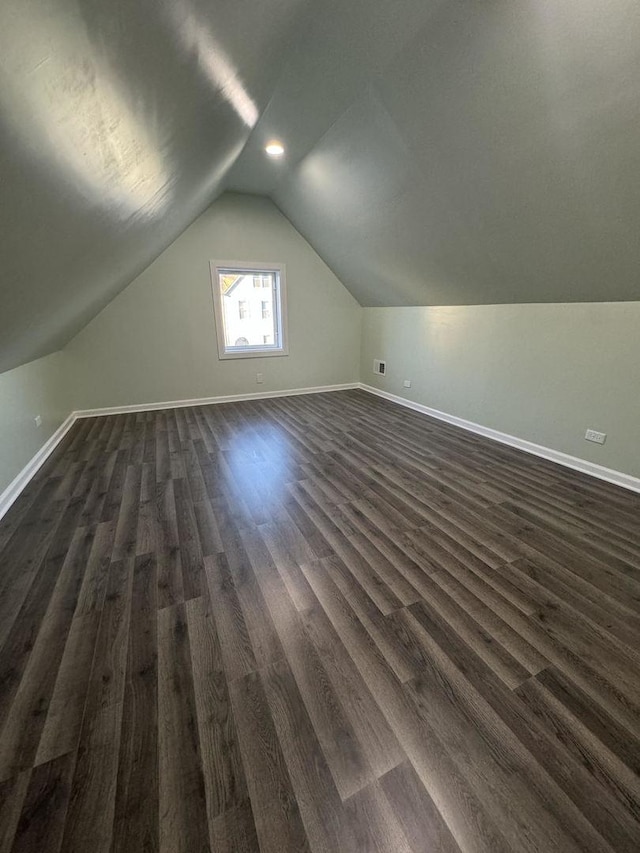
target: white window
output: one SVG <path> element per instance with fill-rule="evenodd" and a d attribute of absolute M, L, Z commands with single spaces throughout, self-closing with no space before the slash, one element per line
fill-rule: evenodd
<path fill-rule="evenodd" d="M 215 316 L 219 355 L 220 359 L 287 355 L 286 291 L 284 265 L 220 262 L 212 261 L 211 266 Z"/>

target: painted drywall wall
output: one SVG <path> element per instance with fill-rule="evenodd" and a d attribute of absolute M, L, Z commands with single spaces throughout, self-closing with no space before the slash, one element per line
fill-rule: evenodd
<path fill-rule="evenodd" d="M 288 389 L 358 381 L 361 307 L 271 201 L 261 197 L 230 193 L 223 195 L 65 348 L 74 408 L 82 409 Z M 209 264 L 209 260 L 283 262 L 286 266 L 288 302 L 289 356 L 222 361 L 218 359 Z M 263 373 L 263 384 L 256 384 L 256 373 Z"/>
<path fill-rule="evenodd" d="M 640 302 L 622 303 L 537 304 L 363 309 L 361 381 L 427 406 L 634 476 L 640 476 Z M 591 444 L 583 439 L 587 427 L 607 433 L 606 445 Z M 386 377 L 373 375 L 373 358 L 387 359 Z M 412 382 L 411 389 L 402 388 L 405 378 Z"/>
<path fill-rule="evenodd" d="M 70 404 L 62 354 L 58 352 L 0 374 L 0 495 L 11 482 L 61 424 L 70 412 Z M 41 415 L 42 425 L 37 427 L 34 420 L 36 415 Z"/>

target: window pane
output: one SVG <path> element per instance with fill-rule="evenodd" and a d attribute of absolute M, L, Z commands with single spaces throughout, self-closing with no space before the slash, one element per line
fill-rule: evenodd
<path fill-rule="evenodd" d="M 279 297 L 278 273 L 273 271 L 248 272 L 244 273 L 240 270 L 219 270 L 218 283 L 223 311 L 224 341 L 225 350 L 238 351 L 242 349 L 265 348 L 278 349 L 281 345 L 278 321 L 279 315 L 278 301 Z"/>

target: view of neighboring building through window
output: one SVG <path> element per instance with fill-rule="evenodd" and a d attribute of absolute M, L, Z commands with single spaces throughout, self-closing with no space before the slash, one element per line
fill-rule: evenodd
<path fill-rule="evenodd" d="M 220 358 L 235 358 L 252 356 L 287 355 L 286 340 L 286 308 L 284 268 L 277 265 L 266 265 L 262 268 L 226 266 L 212 262 L 212 277 Z"/>

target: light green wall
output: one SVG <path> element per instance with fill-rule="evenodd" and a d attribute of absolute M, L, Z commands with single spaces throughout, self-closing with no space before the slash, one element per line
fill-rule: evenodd
<path fill-rule="evenodd" d="M 453 415 L 634 476 L 640 476 L 640 302 L 620 303 L 536 304 L 364 309 L 361 357 L 361 380 L 365 383 Z M 586 427 L 608 433 L 605 446 L 584 441 Z M 387 359 L 387 375 L 383 378 L 372 375 L 373 358 Z M 412 380 L 412 389 L 402 388 L 404 379 Z"/>
<path fill-rule="evenodd" d="M 268 198 L 226 193 L 199 218 L 65 348 L 74 408 L 81 409 L 346 383 L 358 380 L 361 308 L 305 240 Z M 209 269 L 210 259 L 281 262 L 286 264 L 289 329 L 289 356 L 222 361 L 218 360 Z M 256 372 L 263 372 L 264 382 L 256 385 Z"/>
<path fill-rule="evenodd" d="M 4 490 L 59 426 L 71 411 L 68 396 L 68 386 L 65 380 L 62 353 L 56 353 L 0 374 L 0 494 Z M 34 417 L 39 414 L 42 418 L 42 427 L 36 427 Z"/>

